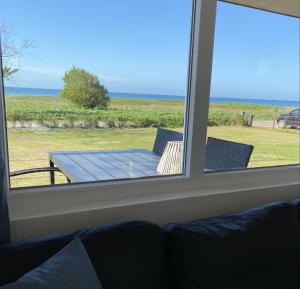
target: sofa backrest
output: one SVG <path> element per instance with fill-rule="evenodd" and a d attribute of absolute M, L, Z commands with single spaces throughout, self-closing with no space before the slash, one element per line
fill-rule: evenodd
<path fill-rule="evenodd" d="M 227 214 L 219 217 L 192 221 L 187 223 L 167 224 L 164 229 L 166 233 L 170 258 L 171 277 L 174 289 L 191 289 L 195 288 L 208 289 L 238 289 L 242 288 L 269 289 L 300 289 L 300 230 L 296 207 L 289 203 L 273 203 L 235 214 Z"/>
<path fill-rule="evenodd" d="M 292 206 L 293 204 L 296 208 L 299 222 L 300 225 L 300 199 L 296 199 L 298 200 L 294 200 L 292 203 Z"/>
<path fill-rule="evenodd" d="M 85 247 L 104 289 L 168 289 L 168 280 L 165 247 L 162 231 L 157 225 L 142 221 L 117 223 L 96 228 L 83 230 L 61 236 L 22 242 L 17 242 L 4 246 L 0 247 L 0 285 L 13 282 L 27 272 L 38 266 L 64 247 L 72 240 L 77 237 L 81 239 Z"/>
<path fill-rule="evenodd" d="M 14 281 L 26 273 L 38 266 L 63 248 L 72 240 L 77 237 L 81 239 L 88 253 L 104 289 L 193 289 L 197 288 L 206 289 L 253 289 L 300 289 L 300 199 L 290 203 L 273 203 L 238 213 L 183 223 L 169 224 L 164 227 L 164 233 L 159 226 L 148 222 L 136 221 L 119 223 L 78 231 L 64 235 L 26 241 L 19 241 L 6 245 L 0 246 L 0 286 Z M 170 278 L 173 284 L 168 284 Z"/>

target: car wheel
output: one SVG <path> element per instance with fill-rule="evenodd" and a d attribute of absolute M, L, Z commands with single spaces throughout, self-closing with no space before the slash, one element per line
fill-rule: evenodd
<path fill-rule="evenodd" d="M 279 120 L 277 123 L 279 128 L 285 128 L 286 126 L 286 121 L 284 120 Z"/>

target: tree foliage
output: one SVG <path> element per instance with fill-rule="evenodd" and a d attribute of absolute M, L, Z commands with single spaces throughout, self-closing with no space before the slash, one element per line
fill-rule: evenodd
<path fill-rule="evenodd" d="M 110 99 L 108 91 L 105 87 L 101 85 L 99 80 L 97 76 L 83 69 L 77 67 L 73 67 L 65 73 L 63 78 L 64 86 L 60 93 L 61 97 L 69 100 L 81 107 L 90 109 L 91 108 L 105 108 L 109 105 Z"/>
<path fill-rule="evenodd" d="M 9 76 L 11 76 L 17 72 L 18 72 L 18 69 L 9 67 L 5 65 L 3 67 L 3 74 L 4 78 L 8 78 L 7 79 L 11 77 Z"/>
<path fill-rule="evenodd" d="M 9 78 L 19 70 L 19 69 L 15 67 L 20 60 L 26 50 L 33 47 L 33 44 L 31 40 L 25 39 L 17 43 L 16 42 L 13 36 L 13 32 L 9 28 L 4 22 L 0 22 L 0 29 L 1 51 L 3 70 L 3 74 L 4 78 Z"/>

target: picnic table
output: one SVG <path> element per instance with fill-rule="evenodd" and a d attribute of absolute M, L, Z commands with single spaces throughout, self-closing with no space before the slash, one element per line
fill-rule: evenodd
<path fill-rule="evenodd" d="M 161 157 L 151 151 L 140 149 L 131 149 L 127 150 L 110 150 L 88 151 L 72 151 L 50 152 L 49 155 L 50 167 L 56 167 L 65 175 L 69 182 L 87 182 L 123 179 L 138 178 L 157 175 L 157 167 Z M 55 184 L 54 174 L 54 170 L 51 174 L 51 184 Z"/>
<path fill-rule="evenodd" d="M 69 151 L 49 152 L 50 167 L 33 168 L 11 172 L 9 176 L 14 177 L 26 174 L 45 172 L 50 172 L 50 180 L 51 184 L 55 184 L 55 178 L 54 173 L 58 171 L 62 172 L 66 177 L 69 182 L 87 182 L 148 177 L 159 175 L 172 175 L 181 174 L 183 170 L 183 134 L 179 132 L 161 128 L 157 128 L 157 133 L 152 151 L 140 149 L 118 150 L 78 151 Z M 210 137 L 208 136 L 205 153 L 205 165 L 204 172 L 234 170 L 238 170 L 247 168 L 254 146 Z"/>

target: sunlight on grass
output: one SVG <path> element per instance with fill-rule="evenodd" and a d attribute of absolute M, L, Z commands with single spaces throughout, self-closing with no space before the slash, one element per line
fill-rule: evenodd
<path fill-rule="evenodd" d="M 70 150 L 109 150 L 138 148 L 152 150 L 153 145 L 156 133 L 156 128 L 144 128 L 140 129 L 55 129 L 48 131 L 44 131 L 28 129 L 8 129 L 10 167 L 11 171 L 31 168 L 48 166 L 48 152 Z M 300 134 L 299 130 L 286 130 L 267 128 L 227 127 L 213 127 L 208 129 L 208 136 L 210 136 L 254 145 L 254 150 L 250 160 L 249 168 L 282 165 L 300 163 Z M 16 177 L 12 181 L 12 187 L 39 185 L 44 185 L 49 184 L 49 174 L 45 173 Z M 66 179 L 61 175 L 57 175 L 57 183 L 66 183 Z"/>

